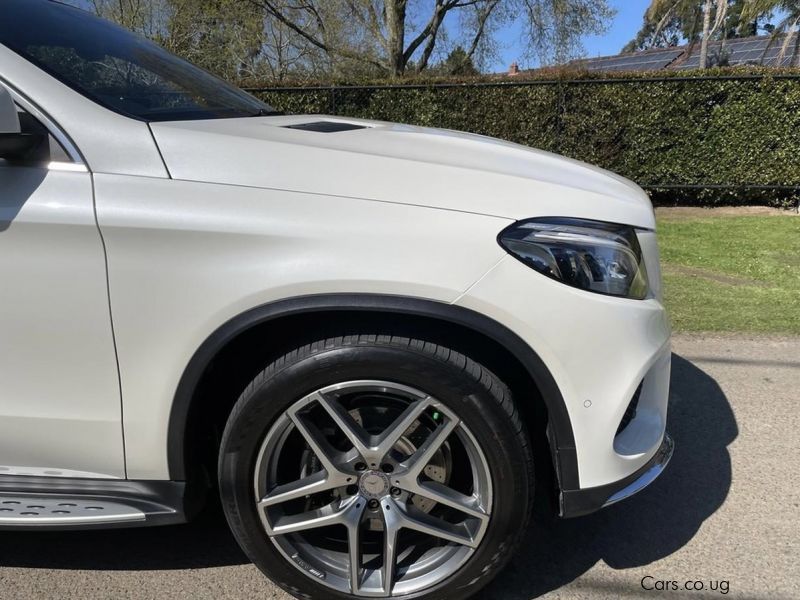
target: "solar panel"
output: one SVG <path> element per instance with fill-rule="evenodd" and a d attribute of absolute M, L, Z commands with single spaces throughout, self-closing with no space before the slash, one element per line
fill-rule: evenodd
<path fill-rule="evenodd" d="M 591 72 L 608 71 L 650 71 L 664 69 L 684 52 L 681 48 L 646 52 L 641 52 L 615 56 L 594 58 L 577 61 L 577 65 Z"/>
<path fill-rule="evenodd" d="M 785 38 L 781 37 L 775 40 L 770 44 L 770 37 L 763 36 L 756 38 L 733 39 L 709 44 L 709 54 L 712 64 L 717 64 L 723 57 L 727 65 L 761 64 L 774 67 L 779 66 L 791 66 L 795 50 L 795 40 L 791 41 L 782 58 L 781 54 Z M 675 66 L 679 69 L 695 69 L 700 67 L 700 44 L 695 44 L 690 56 Z"/>
<path fill-rule="evenodd" d="M 696 69 L 700 67 L 700 44 L 696 43 L 692 48 L 687 57 L 688 46 L 649 50 L 626 54 L 577 60 L 570 64 L 591 72 L 618 72 L 655 71 L 669 68 L 681 70 Z M 729 65 L 762 64 L 766 66 L 791 66 L 799 61 L 794 60 L 796 37 L 791 42 L 781 59 L 782 48 L 785 38 L 781 37 L 771 42 L 769 36 L 760 36 L 712 42 L 709 46 L 710 65 L 716 65 L 722 62 Z"/>

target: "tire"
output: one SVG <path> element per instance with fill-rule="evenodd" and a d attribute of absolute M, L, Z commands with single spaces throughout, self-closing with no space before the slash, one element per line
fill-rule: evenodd
<path fill-rule="evenodd" d="M 533 462 L 529 441 L 507 386 L 486 368 L 457 351 L 422 340 L 388 335 L 361 335 L 328 338 L 295 349 L 269 364 L 244 390 L 230 415 L 222 438 L 219 461 L 220 494 L 227 520 L 240 545 L 256 566 L 285 591 L 299 598 L 355 598 L 383 589 L 383 595 L 450 600 L 469 598 L 490 581 L 509 560 L 525 532 L 533 500 Z M 291 532 L 312 523 L 335 523 L 330 527 Z M 384 464 L 374 458 L 393 443 Z M 298 497 L 297 488 L 319 492 Z M 257 509 L 257 497 L 270 505 Z M 346 553 L 357 546 L 356 559 Z"/>

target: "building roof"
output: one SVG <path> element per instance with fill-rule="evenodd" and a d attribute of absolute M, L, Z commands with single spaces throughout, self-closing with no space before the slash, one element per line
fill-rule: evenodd
<path fill-rule="evenodd" d="M 576 60 L 568 65 L 592 72 L 637 71 L 649 71 L 666 69 L 684 54 L 686 49 L 682 47 L 670 47 L 672 48 L 655 49 L 617 55 Z"/>
<path fill-rule="evenodd" d="M 784 35 L 773 39 L 769 36 L 757 36 L 716 41 L 709 44 L 709 66 L 762 65 L 772 67 L 788 67 L 800 64 L 800 45 L 795 43 L 800 39 L 800 34 L 790 41 L 785 53 L 782 48 L 786 40 Z M 701 44 L 695 44 L 653 49 L 616 55 L 574 60 L 565 66 L 592 72 L 642 72 L 664 70 L 682 70 L 699 68 Z M 513 76 L 532 71 L 520 71 L 513 64 L 507 75 Z"/>
<path fill-rule="evenodd" d="M 780 36 L 774 39 L 768 36 L 736 38 L 719 42 L 713 42 L 709 44 L 709 55 L 711 64 L 715 66 L 758 65 L 773 67 L 789 67 L 796 63 L 795 59 L 797 50 L 795 43 L 800 37 L 789 40 L 789 44 L 784 53 L 783 46 L 786 40 L 786 36 Z M 700 44 L 695 44 L 691 51 L 687 50 L 685 58 L 673 66 L 677 69 L 685 69 L 700 68 Z"/>

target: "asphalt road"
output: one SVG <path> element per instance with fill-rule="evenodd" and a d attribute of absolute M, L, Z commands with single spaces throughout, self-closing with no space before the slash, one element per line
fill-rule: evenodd
<path fill-rule="evenodd" d="M 588 517 L 567 521 L 551 519 L 533 526 L 521 552 L 506 571 L 480 596 L 485 599 L 682 598 L 800 598 L 800 496 L 797 479 L 800 468 L 800 339 L 731 337 L 676 337 L 669 428 L 677 444 L 671 467 L 658 481 L 635 498 Z M 262 578 L 238 549 L 218 512 L 210 511 L 198 522 L 183 526 L 139 530 L 63 533 L 0 533 L 0 598 L 154 598 L 231 599 L 288 598 Z M 658 581 L 674 581 L 679 591 L 643 590 L 642 579 L 647 587 L 659 587 Z M 684 591 L 685 582 L 702 582 L 705 591 Z"/>

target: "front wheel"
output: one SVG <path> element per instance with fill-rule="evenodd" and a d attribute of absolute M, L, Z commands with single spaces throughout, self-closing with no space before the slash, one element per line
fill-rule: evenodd
<path fill-rule="evenodd" d="M 393 336 L 359 335 L 327 339 L 298 348 L 272 363 L 251 382 L 234 407 L 224 432 L 220 454 L 219 480 L 224 509 L 235 536 L 252 561 L 284 590 L 302 598 L 405 597 L 448 599 L 467 598 L 487 583 L 507 561 L 523 534 L 532 495 L 532 462 L 528 441 L 507 387 L 484 367 L 464 355 L 432 343 Z"/>

